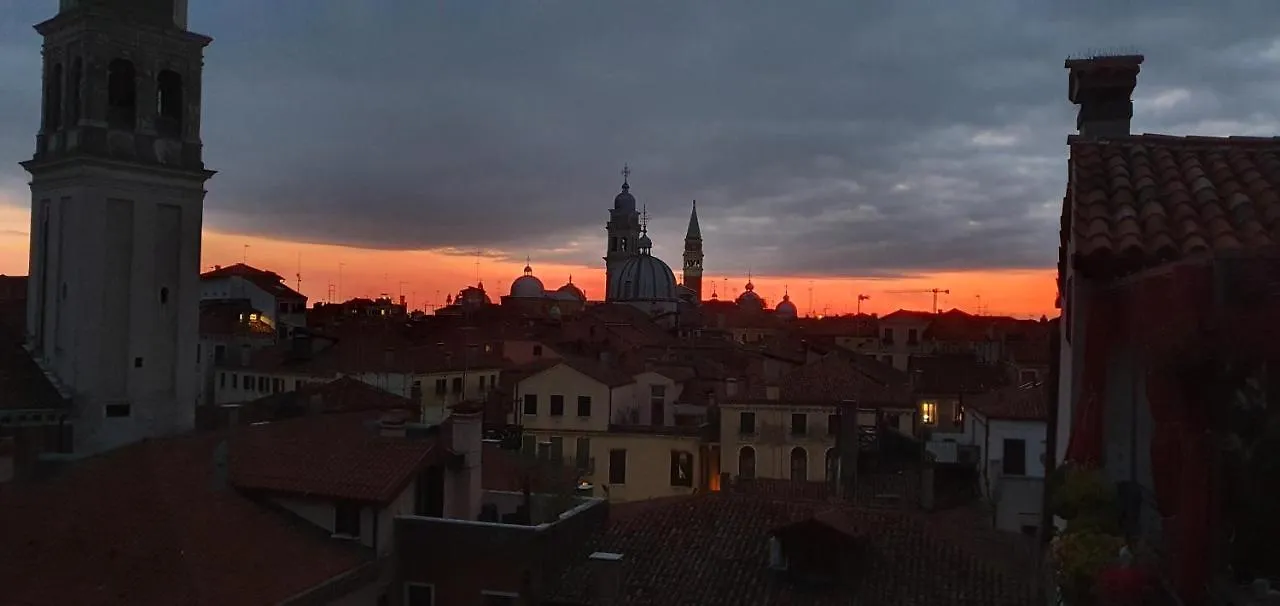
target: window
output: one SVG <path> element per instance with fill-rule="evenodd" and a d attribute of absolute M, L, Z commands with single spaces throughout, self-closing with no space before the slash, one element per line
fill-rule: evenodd
<path fill-rule="evenodd" d="M 340 501 L 336 503 L 334 509 L 335 513 L 334 530 L 335 535 L 354 538 L 360 537 L 361 507 L 356 503 Z"/>
<path fill-rule="evenodd" d="M 651 385 L 650 412 L 650 425 L 666 425 L 665 404 L 665 385 Z"/>
<path fill-rule="evenodd" d="M 882 340 L 886 343 L 893 343 L 893 328 L 885 328 L 883 331 L 883 338 Z"/>
<path fill-rule="evenodd" d="M 1020 439 L 1004 439 L 1003 444 L 1003 475 L 1009 475 L 1020 476 L 1026 474 L 1026 444 L 1024 440 Z"/>
<path fill-rule="evenodd" d="M 435 393 L 438 395 L 443 395 L 447 393 L 447 379 L 437 379 L 435 382 Z"/>
<path fill-rule="evenodd" d="M 913 345 L 918 343 L 918 329 L 911 328 L 913 329 L 908 329 L 908 343 Z"/>
<path fill-rule="evenodd" d="M 755 452 L 753 448 L 749 446 L 745 446 L 740 449 L 738 459 L 738 465 L 739 477 L 746 479 L 753 479 L 755 476 Z"/>
<path fill-rule="evenodd" d="M 554 417 L 563 416 L 564 414 L 564 395 L 550 395 L 550 415 Z"/>
<path fill-rule="evenodd" d="M 215 364 L 220 364 L 224 363 L 225 359 L 225 346 L 220 344 L 215 346 L 214 353 L 214 360 Z"/>
<path fill-rule="evenodd" d="M 452 380 L 451 389 L 452 393 L 461 393 L 463 390 L 463 381 L 461 377 L 454 377 Z"/>
<path fill-rule="evenodd" d="M 414 583 L 405 583 L 404 588 L 404 606 L 435 606 L 434 597 L 434 587 L 428 584 Z"/>
<path fill-rule="evenodd" d="M 171 70 L 162 70 L 157 77 L 157 113 L 156 126 L 158 133 L 162 136 L 176 137 L 181 135 L 183 111 L 183 89 L 181 75 Z"/>
<path fill-rule="evenodd" d="M 46 97 L 46 108 L 45 121 L 48 132 L 56 131 L 61 128 L 63 112 L 62 97 L 64 74 L 62 63 L 56 63 L 50 71 Z"/>
<path fill-rule="evenodd" d="M 227 373 L 223 372 L 219 374 L 219 388 L 226 388 L 226 374 Z"/>
<path fill-rule="evenodd" d="M 582 437 L 576 438 L 575 453 L 575 467 L 580 470 L 589 471 L 591 467 L 590 456 L 590 451 L 591 447 L 590 438 Z"/>
<path fill-rule="evenodd" d="M 535 357 L 541 357 L 543 354 L 543 347 L 540 345 L 534 345 L 532 349 L 532 355 Z"/>
<path fill-rule="evenodd" d="M 77 126 L 80 118 L 81 108 L 80 93 L 81 95 L 81 84 L 83 77 L 83 63 L 81 58 L 77 57 L 73 60 L 72 68 L 69 80 L 70 89 L 67 101 L 68 106 L 69 126 Z"/>
<path fill-rule="evenodd" d="M 671 450 L 670 483 L 671 486 L 685 487 L 693 487 L 693 467 L 692 456 L 689 452 Z"/>
<path fill-rule="evenodd" d="M 790 455 L 790 475 L 792 480 L 801 481 L 807 480 L 807 471 L 808 467 L 807 458 L 807 451 L 802 447 L 797 446 L 792 449 Z"/>
<path fill-rule="evenodd" d="M 486 385 L 486 376 L 482 375 L 478 377 L 478 386 L 481 392 L 485 391 Z"/>
<path fill-rule="evenodd" d="M 107 117 L 109 127 L 128 130 L 134 130 L 136 123 L 137 106 L 136 89 L 136 75 L 133 63 L 124 59 L 117 58 L 111 61 L 108 66 L 108 112 Z"/>
<path fill-rule="evenodd" d="M 626 480 L 626 475 L 627 451 L 624 449 L 611 449 L 610 454 L 609 477 L 610 484 L 625 484 Z"/>
<path fill-rule="evenodd" d="M 105 407 L 105 416 L 113 418 L 123 417 L 127 417 L 131 415 L 131 404 L 123 403 L 118 404 L 107 404 Z"/>
<path fill-rule="evenodd" d="M 592 401 L 590 396 L 578 396 L 577 401 L 577 416 L 582 417 L 591 417 L 591 405 Z"/>
<path fill-rule="evenodd" d="M 522 436 L 521 447 L 521 453 L 527 455 L 536 455 L 536 437 L 531 434 L 525 434 Z"/>
<path fill-rule="evenodd" d="M 517 606 L 518 602 L 519 594 L 503 592 L 481 591 L 483 600 L 482 606 Z"/>
<path fill-rule="evenodd" d="M 825 478 L 828 483 L 834 483 L 838 481 L 839 467 L 839 456 L 836 448 L 827 448 L 825 455 Z"/>
<path fill-rule="evenodd" d="M 238 375 L 234 373 L 232 373 L 231 378 L 231 387 L 234 389 L 238 388 Z"/>
<path fill-rule="evenodd" d="M 932 401 L 921 402 L 920 415 L 921 413 L 921 423 L 927 425 L 932 425 L 937 423 L 937 403 Z"/>
<path fill-rule="evenodd" d="M 739 416 L 740 424 L 739 433 L 742 435 L 753 435 L 756 433 L 755 422 L 755 416 L 753 412 L 741 412 Z"/>
<path fill-rule="evenodd" d="M 550 439 L 550 459 L 558 464 L 563 463 L 564 459 L 564 451 L 563 437 L 557 436 L 552 436 Z"/>
<path fill-rule="evenodd" d="M 525 394 L 523 411 L 525 415 L 537 415 L 538 401 L 536 394 Z"/>
<path fill-rule="evenodd" d="M 839 414 L 829 414 L 827 422 L 827 434 L 831 437 L 835 437 L 839 435 L 840 431 L 840 420 L 841 418 Z"/>
<path fill-rule="evenodd" d="M 807 431 L 806 423 L 807 415 L 803 413 L 796 413 L 791 415 L 791 436 L 802 436 L 806 435 Z"/>
<path fill-rule="evenodd" d="M 301 389 L 303 384 L 302 380 L 298 379 L 297 378 L 294 382 L 294 389 L 295 391 Z"/>
<path fill-rule="evenodd" d="M 134 360 L 134 367 L 137 368 L 142 368 L 143 366 L 143 358 L 141 357 L 135 357 Z"/>

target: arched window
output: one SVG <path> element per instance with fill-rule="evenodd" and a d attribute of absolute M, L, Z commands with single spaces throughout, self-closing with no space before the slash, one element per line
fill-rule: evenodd
<path fill-rule="evenodd" d="M 111 61 L 108 66 L 108 123 L 110 127 L 131 130 L 136 126 L 137 101 L 136 88 L 136 74 L 133 62 L 118 58 Z"/>
<path fill-rule="evenodd" d="M 45 117 L 46 130 L 50 132 L 59 130 L 62 126 L 63 108 L 62 102 L 64 73 L 62 64 L 58 63 L 53 65 L 49 72 L 47 85 Z"/>
<path fill-rule="evenodd" d="M 157 77 L 157 130 L 161 136 L 177 136 L 181 135 L 183 108 L 183 87 L 181 75 L 171 70 L 162 70 Z"/>
<path fill-rule="evenodd" d="M 833 483 L 838 481 L 839 469 L 839 457 L 836 448 L 828 448 L 825 455 L 825 478 L 828 483 Z"/>
<path fill-rule="evenodd" d="M 751 479 L 755 478 L 755 452 L 753 448 L 749 446 L 744 446 L 739 450 L 738 474 L 740 478 Z"/>
<path fill-rule="evenodd" d="M 83 75 L 83 66 L 82 59 L 78 57 L 73 60 L 69 82 L 70 88 L 68 98 L 68 106 L 69 126 L 73 127 L 77 125 L 81 116 L 81 99 L 80 99 Z"/>
<path fill-rule="evenodd" d="M 797 446 L 792 449 L 790 455 L 790 463 L 791 479 L 798 481 L 803 481 L 807 480 L 807 471 L 808 467 L 806 450 L 802 447 Z"/>

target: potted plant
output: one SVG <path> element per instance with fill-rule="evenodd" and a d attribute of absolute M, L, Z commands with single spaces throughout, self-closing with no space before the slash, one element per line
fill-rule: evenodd
<path fill-rule="evenodd" d="M 1101 471 L 1067 465 L 1057 470 L 1051 479 L 1050 505 L 1055 515 L 1067 521 L 1066 529 L 1052 539 L 1050 555 L 1054 566 L 1055 578 L 1064 601 L 1074 606 L 1090 604 L 1095 601 L 1098 575 L 1115 562 L 1126 542 L 1120 535 L 1117 494 Z"/>

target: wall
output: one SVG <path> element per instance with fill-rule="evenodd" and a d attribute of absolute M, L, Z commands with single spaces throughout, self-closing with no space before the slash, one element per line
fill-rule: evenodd
<path fill-rule="evenodd" d="M 341 374 L 323 375 L 288 373 L 268 373 L 249 370 L 241 368 L 230 367 L 217 369 L 215 378 L 214 404 L 240 403 L 255 400 L 276 393 L 294 391 L 302 385 L 316 382 L 323 383 L 339 378 Z M 268 379 L 265 390 L 259 390 L 259 377 L 264 377 Z M 275 390 L 277 380 L 281 381 L 279 391 Z M 246 385 L 246 378 L 250 379 L 251 385 Z"/>
<path fill-rule="evenodd" d="M 827 473 L 825 462 L 828 450 L 835 448 L 835 437 L 828 434 L 828 416 L 836 413 L 835 406 L 795 406 L 779 403 L 756 405 L 732 404 L 721 406 L 721 471 L 736 476 L 740 475 L 739 460 L 741 450 L 746 446 L 755 450 L 755 477 L 771 479 L 791 479 L 791 451 L 797 447 L 803 448 L 807 457 L 807 470 L 805 479 L 811 481 L 824 481 Z M 755 413 L 756 434 L 752 436 L 740 436 L 739 418 L 742 411 Z M 790 436 L 791 414 L 802 413 L 807 415 L 807 432 L 805 436 Z"/>
<path fill-rule="evenodd" d="M 633 418 L 638 419 L 634 424 L 649 426 L 653 425 L 666 426 L 674 425 L 674 405 L 681 395 L 683 387 L 668 377 L 656 372 L 643 372 L 635 375 L 636 383 L 614 388 L 613 413 L 610 423 L 627 424 L 624 420 L 628 410 L 633 409 L 637 411 Z M 660 386 L 664 387 L 663 406 L 664 419 L 652 419 L 652 386 Z"/>
<path fill-rule="evenodd" d="M 502 343 L 502 356 L 518 366 L 545 359 L 559 359 L 561 356 L 551 348 L 538 341 L 516 340 L 507 340 Z"/>
<path fill-rule="evenodd" d="M 416 375 L 413 380 L 420 382 L 424 418 L 433 422 L 442 421 L 449 416 L 449 407 L 466 399 L 479 397 L 492 391 L 496 386 L 500 369 L 493 367 L 482 366 L 464 371 L 460 369 Z M 412 397 L 412 380 L 398 385 L 400 391 L 392 392 L 405 397 Z M 454 391 L 454 380 L 461 380 L 461 391 Z M 444 381 L 444 392 L 440 392 L 438 387 L 439 381 Z"/>
<path fill-rule="evenodd" d="M 974 410 L 966 421 L 973 437 L 973 442 L 980 450 L 983 467 L 979 469 L 981 494 L 994 504 L 997 528 L 1010 531 L 1020 531 L 1023 526 L 1039 526 L 1042 512 L 1047 436 L 1045 422 L 990 419 Z M 1025 474 L 1020 476 L 1003 475 L 1003 445 L 1005 439 L 1022 439 L 1025 445 Z"/>
<path fill-rule="evenodd" d="M 561 364 L 518 382 L 515 391 L 516 398 L 513 423 L 522 425 L 527 429 L 554 432 L 605 432 L 610 422 L 611 398 L 622 393 L 621 388 L 610 389 L 605 385 L 579 372 L 566 364 Z M 550 416 L 550 395 L 564 395 L 564 416 Z M 591 417 L 581 417 L 577 416 L 577 400 L 578 396 L 589 396 L 591 400 Z M 524 415 L 524 399 L 527 394 L 537 395 L 537 415 Z"/>

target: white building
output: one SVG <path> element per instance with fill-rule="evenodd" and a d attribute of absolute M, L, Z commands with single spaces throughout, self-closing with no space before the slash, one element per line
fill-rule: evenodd
<path fill-rule="evenodd" d="M 200 130 L 203 51 L 212 39 L 187 30 L 185 3 L 130 5 L 63 2 L 59 14 L 35 27 L 43 37 L 43 108 L 35 155 L 22 165 L 31 174 L 32 208 L 27 342 L 35 358 L 71 393 L 75 416 L 74 449 L 83 454 L 98 452 L 151 436 L 185 431 L 193 426 L 198 377 L 190 370 L 196 366 L 201 231 L 205 183 L 214 173 L 203 166 Z"/>
<path fill-rule="evenodd" d="M 996 526 L 1003 530 L 1035 534 L 1041 523 L 1044 489 L 1048 411 L 1046 389 L 1041 383 L 1005 388 L 966 399 L 965 433 L 979 452 L 979 485 L 984 498 L 994 507 Z"/>
<path fill-rule="evenodd" d="M 202 301 L 217 301 L 246 300 L 254 309 L 261 310 L 262 315 L 259 319 L 274 328 L 278 337 L 286 337 L 292 334 L 294 328 L 306 328 L 306 297 L 284 283 L 284 278 L 274 272 L 258 269 L 243 263 L 239 263 L 229 266 L 216 266 L 213 270 L 200 275 L 200 297 Z"/>

